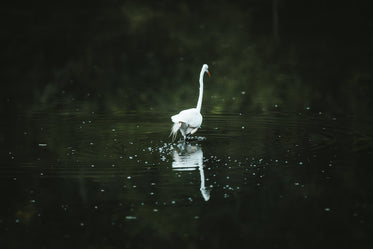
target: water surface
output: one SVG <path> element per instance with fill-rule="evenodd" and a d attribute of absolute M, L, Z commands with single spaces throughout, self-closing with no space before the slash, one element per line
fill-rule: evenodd
<path fill-rule="evenodd" d="M 2 189 L 10 191 L 3 198 L 1 225 L 3 237 L 11 247 L 22 247 L 25 241 L 32 241 L 35 247 L 55 248 L 80 245 L 95 247 L 121 246 L 128 247 L 157 247 L 165 245 L 193 247 L 203 245 L 214 248 L 219 248 L 225 245 L 247 243 L 258 246 L 280 247 L 284 246 L 297 247 L 309 239 L 312 246 L 321 243 L 328 245 L 346 243 L 352 246 L 367 239 L 367 228 L 371 217 L 366 199 L 370 194 L 365 187 L 369 182 L 360 158 L 365 148 L 358 143 L 368 136 L 357 131 L 353 117 L 335 116 L 313 111 L 309 108 L 297 113 L 287 113 L 276 108 L 271 111 L 260 113 L 229 113 L 206 114 L 202 128 L 194 139 L 185 143 L 180 140 L 173 143 L 168 136 L 171 123 L 168 113 L 147 112 L 141 113 L 83 113 L 77 109 L 60 111 L 52 113 L 17 113 L 17 127 L 10 127 L 2 123 L 9 131 L 4 136 L 12 136 L 12 143 L 2 145 L 2 165 L 1 169 Z M 21 241 L 15 238 L 21 234 L 25 238 Z"/>

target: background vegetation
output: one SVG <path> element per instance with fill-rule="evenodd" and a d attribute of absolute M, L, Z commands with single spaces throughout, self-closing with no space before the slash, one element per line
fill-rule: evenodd
<path fill-rule="evenodd" d="M 1 34 L 3 45 L 1 74 L 3 78 L 1 94 L 6 113 L 9 109 L 41 109 L 68 104 L 73 100 L 88 100 L 93 109 L 106 111 L 161 110 L 173 110 L 172 106 L 189 106 L 196 101 L 198 88 L 198 73 L 203 62 L 209 64 L 213 77 L 207 80 L 205 87 L 204 112 L 260 110 L 267 109 L 277 104 L 295 111 L 310 105 L 339 112 L 361 112 L 370 111 L 371 99 L 369 94 L 372 84 L 372 18 L 363 2 L 315 1 L 305 3 L 291 0 L 243 1 L 113 1 L 91 1 L 87 4 L 72 2 L 5 5 L 1 10 L 2 19 L 6 25 Z"/>

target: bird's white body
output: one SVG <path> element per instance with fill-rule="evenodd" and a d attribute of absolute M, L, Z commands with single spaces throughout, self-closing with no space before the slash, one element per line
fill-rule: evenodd
<path fill-rule="evenodd" d="M 208 70 L 208 65 L 204 64 L 201 71 L 199 83 L 200 81 L 199 97 L 196 108 L 192 108 L 184 110 L 177 114 L 171 117 L 172 122 L 174 123 L 171 130 L 171 134 L 174 140 L 179 129 L 185 141 L 187 136 L 195 133 L 201 126 L 203 118 L 200 112 L 202 104 L 203 90 L 203 79 L 204 73 L 210 74 Z"/>
<path fill-rule="evenodd" d="M 184 138 L 185 139 L 187 135 L 191 135 L 195 133 L 201 126 L 203 118 L 202 117 L 201 113 L 195 108 L 191 108 L 191 109 L 184 110 L 177 114 L 171 117 L 171 119 L 174 123 L 173 127 L 172 128 L 172 133 L 173 133 L 175 137 L 179 129 L 181 133 Z"/>

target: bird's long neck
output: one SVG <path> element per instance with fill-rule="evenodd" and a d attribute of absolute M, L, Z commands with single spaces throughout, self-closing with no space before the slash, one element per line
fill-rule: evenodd
<path fill-rule="evenodd" d="M 200 112 L 202 104 L 203 92 L 203 83 L 204 71 L 202 70 L 200 74 L 199 83 L 200 81 L 199 96 L 197 104 L 196 109 Z"/>

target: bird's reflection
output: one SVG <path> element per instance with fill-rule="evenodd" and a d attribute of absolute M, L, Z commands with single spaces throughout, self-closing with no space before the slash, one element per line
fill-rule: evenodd
<path fill-rule="evenodd" d="M 173 159 L 172 166 L 173 170 L 182 171 L 191 171 L 199 169 L 201 182 L 200 189 L 203 198 L 207 202 L 210 198 L 210 191 L 206 188 L 205 184 L 205 180 L 203 160 L 203 152 L 201 147 L 197 144 L 189 144 L 181 143 L 173 152 Z"/>

